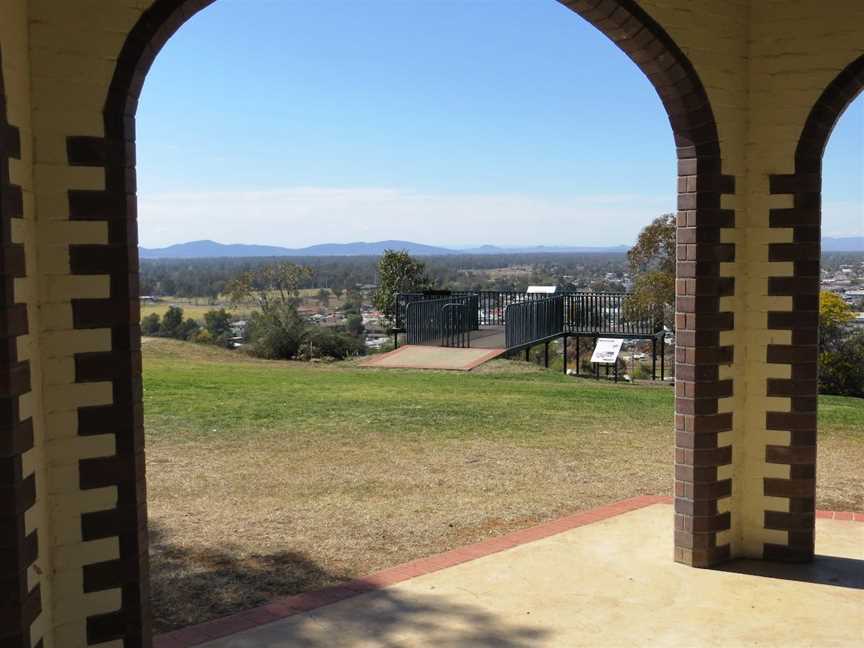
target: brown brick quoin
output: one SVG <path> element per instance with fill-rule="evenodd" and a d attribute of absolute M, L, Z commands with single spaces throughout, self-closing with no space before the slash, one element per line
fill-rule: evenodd
<path fill-rule="evenodd" d="M 0 530 L 0 646 L 29 648 L 31 644 L 31 625 L 42 611 L 41 588 L 29 589 L 27 570 L 38 558 L 39 538 L 37 530 L 26 535 L 24 515 L 36 502 L 36 484 L 34 475 L 24 476 L 21 456 L 34 446 L 32 419 L 21 421 L 18 400 L 19 395 L 31 391 L 29 362 L 18 360 L 16 337 L 27 333 L 29 329 L 26 305 L 14 303 L 14 279 L 26 276 L 26 263 L 23 245 L 12 242 L 12 219 L 23 217 L 23 201 L 21 187 L 11 184 L 9 158 L 21 159 L 21 139 L 18 129 L 7 122 L 5 88 L 2 73 L 2 47 L 0 47 L 0 280 L 0 353 L 2 360 L 0 367 Z"/>

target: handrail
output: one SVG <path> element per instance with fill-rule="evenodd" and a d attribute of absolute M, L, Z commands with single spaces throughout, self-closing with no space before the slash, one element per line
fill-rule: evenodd
<path fill-rule="evenodd" d="M 466 348 L 470 347 L 470 334 L 471 328 L 470 305 L 465 302 L 453 302 L 444 305 L 442 309 L 442 329 L 441 346 L 450 347 Z"/>
<path fill-rule="evenodd" d="M 596 336 L 601 335 L 631 337 L 653 337 L 663 331 L 663 323 L 653 310 L 640 311 L 631 307 L 627 301 L 630 295 L 623 293 L 563 291 L 551 297 L 564 297 L 564 330 L 567 334 Z M 453 298 L 457 299 L 474 298 L 477 304 L 473 317 L 477 320 L 472 325 L 474 331 L 480 326 L 504 326 L 506 309 L 511 305 L 535 302 L 550 298 L 549 294 L 508 291 L 431 291 L 424 293 L 398 293 L 395 298 L 394 329 L 398 331 L 406 331 L 407 305 L 413 302 L 444 298 Z"/>
<path fill-rule="evenodd" d="M 564 295 L 554 296 L 509 305 L 505 312 L 505 345 L 509 350 L 526 346 L 560 335 L 564 332 Z"/>
<path fill-rule="evenodd" d="M 455 346 L 460 347 L 470 345 L 470 330 L 478 329 L 477 318 L 476 297 L 449 297 L 406 302 L 405 317 L 406 340 L 408 344 L 437 344 L 443 346 Z M 458 308 L 448 308 L 452 306 L 458 306 Z"/>

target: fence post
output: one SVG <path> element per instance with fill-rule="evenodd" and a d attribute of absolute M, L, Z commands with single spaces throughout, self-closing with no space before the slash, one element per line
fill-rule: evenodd
<path fill-rule="evenodd" d="M 568 338 L 566 334 L 563 337 L 563 372 L 566 376 L 567 373 L 568 357 L 567 358 L 568 346 Z"/>
<path fill-rule="evenodd" d="M 663 333 L 663 337 L 661 337 L 661 380 L 665 382 L 665 330 Z"/>
<path fill-rule="evenodd" d="M 576 338 L 576 375 L 580 377 L 581 367 L 581 353 L 580 346 L 581 336 L 577 335 Z"/>
<path fill-rule="evenodd" d="M 656 347 L 656 343 L 657 341 L 655 336 L 652 340 L 652 380 L 656 382 L 656 362 L 657 358 Z"/>

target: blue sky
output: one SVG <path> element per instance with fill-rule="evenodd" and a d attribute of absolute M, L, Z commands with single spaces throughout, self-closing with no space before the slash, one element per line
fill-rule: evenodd
<path fill-rule="evenodd" d="M 555 1 L 359 0 L 220 0 L 187 23 L 167 44 L 148 75 L 138 113 L 138 144 L 141 245 L 153 247 L 194 239 L 301 246 L 321 242 L 401 238 L 436 244 L 545 244 L 600 245 L 630 243 L 651 217 L 675 208 L 675 164 L 672 134 L 659 99 L 643 74 L 599 32 Z M 864 101 L 858 100 L 841 121 L 826 157 L 826 234 L 863 234 Z"/>

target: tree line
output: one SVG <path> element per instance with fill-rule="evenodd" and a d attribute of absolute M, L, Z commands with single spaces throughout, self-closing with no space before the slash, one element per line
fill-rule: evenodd
<path fill-rule="evenodd" d="M 428 278 L 438 287 L 456 290 L 524 290 L 530 284 L 565 285 L 572 288 L 607 290 L 623 289 L 620 283 L 628 267 L 624 253 L 578 253 L 522 254 L 516 253 L 499 255 L 458 255 L 422 258 Z M 173 259 L 142 259 L 140 263 L 139 286 L 141 296 L 170 296 L 184 298 L 209 298 L 214 301 L 224 294 L 229 283 L 239 274 L 256 271 L 263 267 L 286 262 L 307 268 L 309 273 L 300 279 L 298 289 L 328 289 L 335 292 L 349 290 L 361 285 L 376 285 L 379 278 L 378 265 L 379 257 L 371 256 L 338 257 Z M 500 273 L 489 276 L 486 271 L 519 266 L 530 268 L 529 272 L 514 274 Z M 610 280 L 605 277 L 611 274 L 616 278 Z"/>

